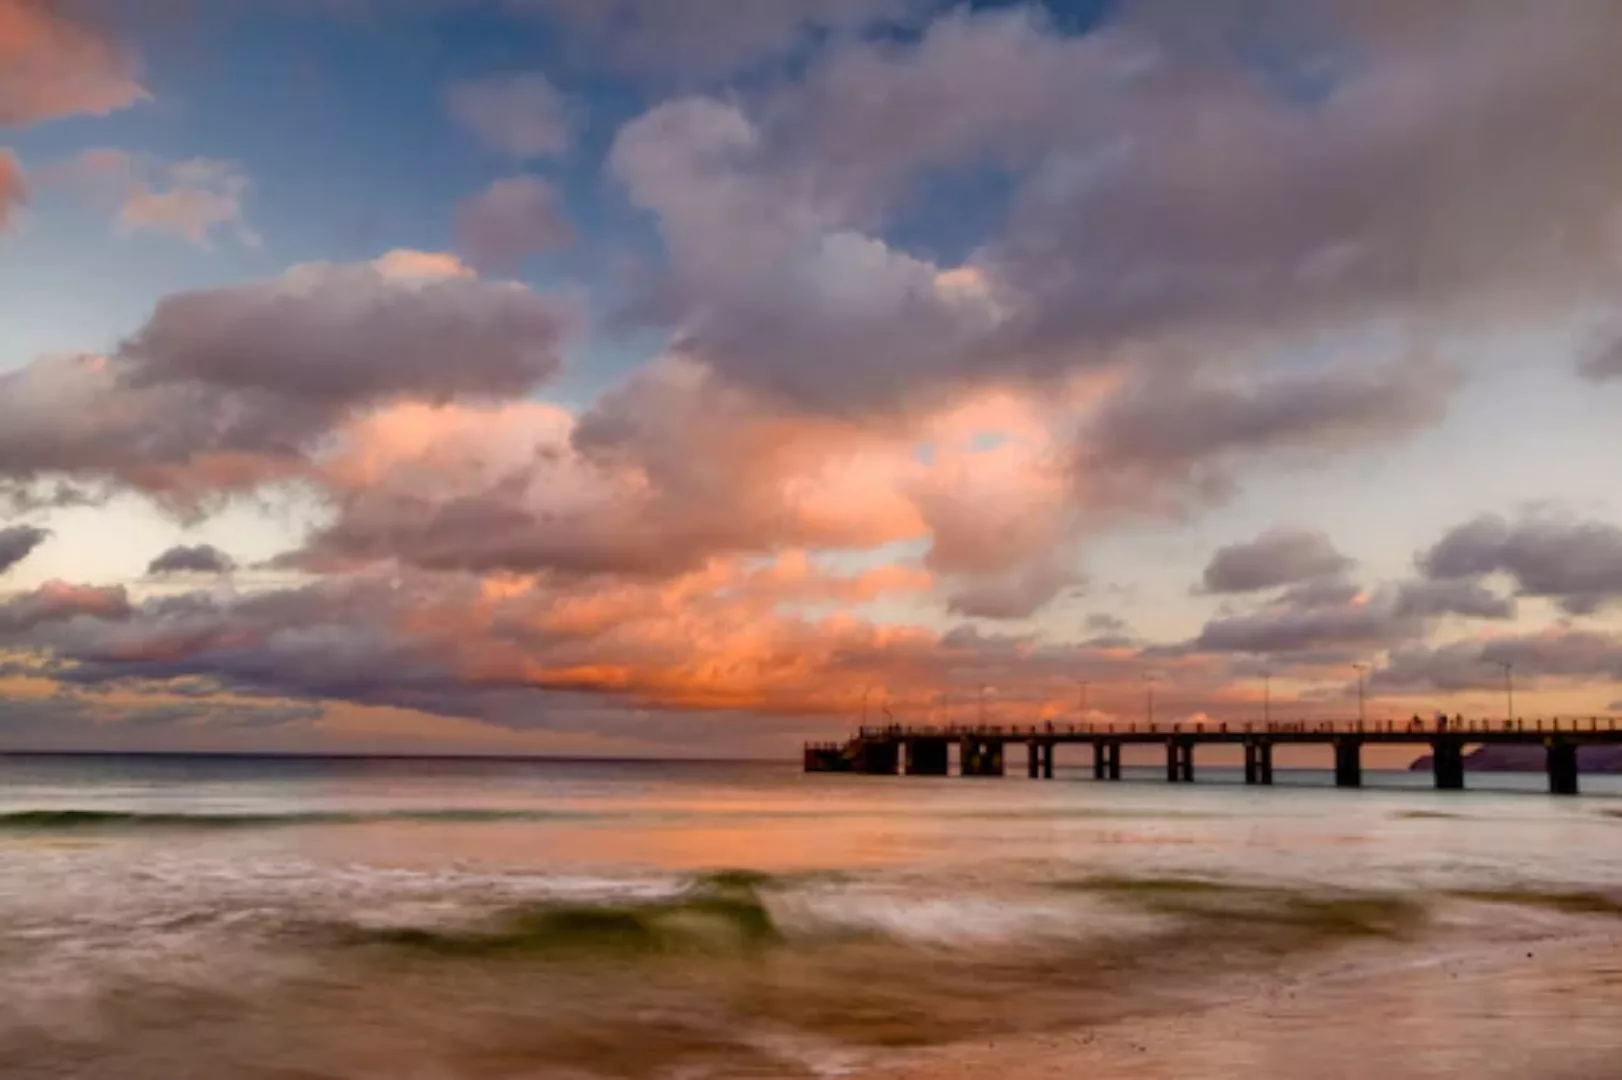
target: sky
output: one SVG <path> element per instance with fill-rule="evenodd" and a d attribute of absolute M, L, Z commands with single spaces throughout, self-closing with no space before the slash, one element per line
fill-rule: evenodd
<path fill-rule="evenodd" d="M 1622 84 L 1613 73 L 1622 6 L 1574 0 L 1528 5 L 1449 0 L 1062 0 L 984 3 L 914 0 L 0 0 L 0 748 L 774 757 L 875 719 L 996 722 L 1328 718 L 1373 717 L 1452 714 L 1522 716 L 1622 713 Z"/>

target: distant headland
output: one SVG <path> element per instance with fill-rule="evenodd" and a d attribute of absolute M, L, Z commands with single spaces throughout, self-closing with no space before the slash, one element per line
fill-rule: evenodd
<path fill-rule="evenodd" d="M 1541 746 L 1517 744 L 1481 745 L 1463 756 L 1465 771 L 1488 772 L 1542 772 L 1545 767 L 1545 751 Z M 1622 745 L 1590 745 L 1577 747 L 1579 770 L 1584 773 L 1622 773 Z M 1415 759 L 1409 767 L 1410 771 L 1420 772 L 1432 770 L 1434 756 L 1426 754 Z"/>

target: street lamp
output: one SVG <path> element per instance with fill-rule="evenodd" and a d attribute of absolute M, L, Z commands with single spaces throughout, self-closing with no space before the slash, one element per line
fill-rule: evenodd
<path fill-rule="evenodd" d="M 1146 685 L 1146 713 L 1147 723 L 1152 726 L 1154 719 L 1154 684 L 1157 678 L 1152 674 L 1144 674 L 1143 678 Z"/>
<path fill-rule="evenodd" d="M 867 727 L 868 717 L 868 704 L 872 686 L 864 686 L 862 694 L 861 723 L 863 727 Z"/>
<path fill-rule="evenodd" d="M 1369 663 L 1359 662 L 1352 665 L 1358 673 L 1358 718 L 1360 727 L 1365 720 L 1365 677 L 1369 669 Z"/>
<path fill-rule="evenodd" d="M 1513 700 L 1513 664 L 1508 661 L 1490 661 L 1496 666 L 1500 668 L 1504 675 L 1506 699 L 1506 719 L 1514 721 Z"/>

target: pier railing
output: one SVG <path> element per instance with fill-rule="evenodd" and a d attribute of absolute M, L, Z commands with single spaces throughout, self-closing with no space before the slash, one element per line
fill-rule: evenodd
<path fill-rule="evenodd" d="M 1514 719 L 1413 718 L 1404 720 L 1330 720 L 1217 722 L 1211 721 L 1009 725 L 884 725 L 859 727 L 859 739 L 971 737 L 1014 739 L 1060 736 L 1108 736 L 1248 734 L 1269 735 L 1310 734 L 1337 735 L 1374 734 L 1502 734 L 1506 733 L 1563 734 L 1622 730 L 1616 717 L 1589 717 Z"/>

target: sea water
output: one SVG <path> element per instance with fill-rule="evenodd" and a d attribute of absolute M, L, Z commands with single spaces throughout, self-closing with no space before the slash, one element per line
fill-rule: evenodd
<path fill-rule="evenodd" d="M 1197 785 L 1168 785 L 1151 769 L 1105 784 L 1063 767 L 1057 780 L 812 776 L 783 764 L 84 756 L 0 758 L 0 1076 L 127 1078 L 675 1078 L 856 1076 L 1002 1039 L 1005 1044 L 1210 1010 L 1313 963 L 1365 964 L 1378 995 L 1380 974 L 1467 946 L 1605 937 L 1622 929 L 1622 782 L 1586 775 L 1580 799 L 1544 795 L 1542 776 L 1470 775 L 1468 793 L 1431 792 L 1427 775 L 1369 772 L 1364 790 L 1335 790 L 1327 773 L 1282 771 L 1275 788 L 1245 788 L 1231 770 L 1204 770 Z M 1530 969 L 1522 1001 L 1543 992 L 1584 1048 L 1616 1040 L 1622 967 L 1616 980 L 1538 988 Z M 1479 1049 L 1485 1062 L 1518 1036 L 1510 1025 Z M 1242 1045 L 1271 1037 L 1261 1025 L 1231 1034 Z"/>

